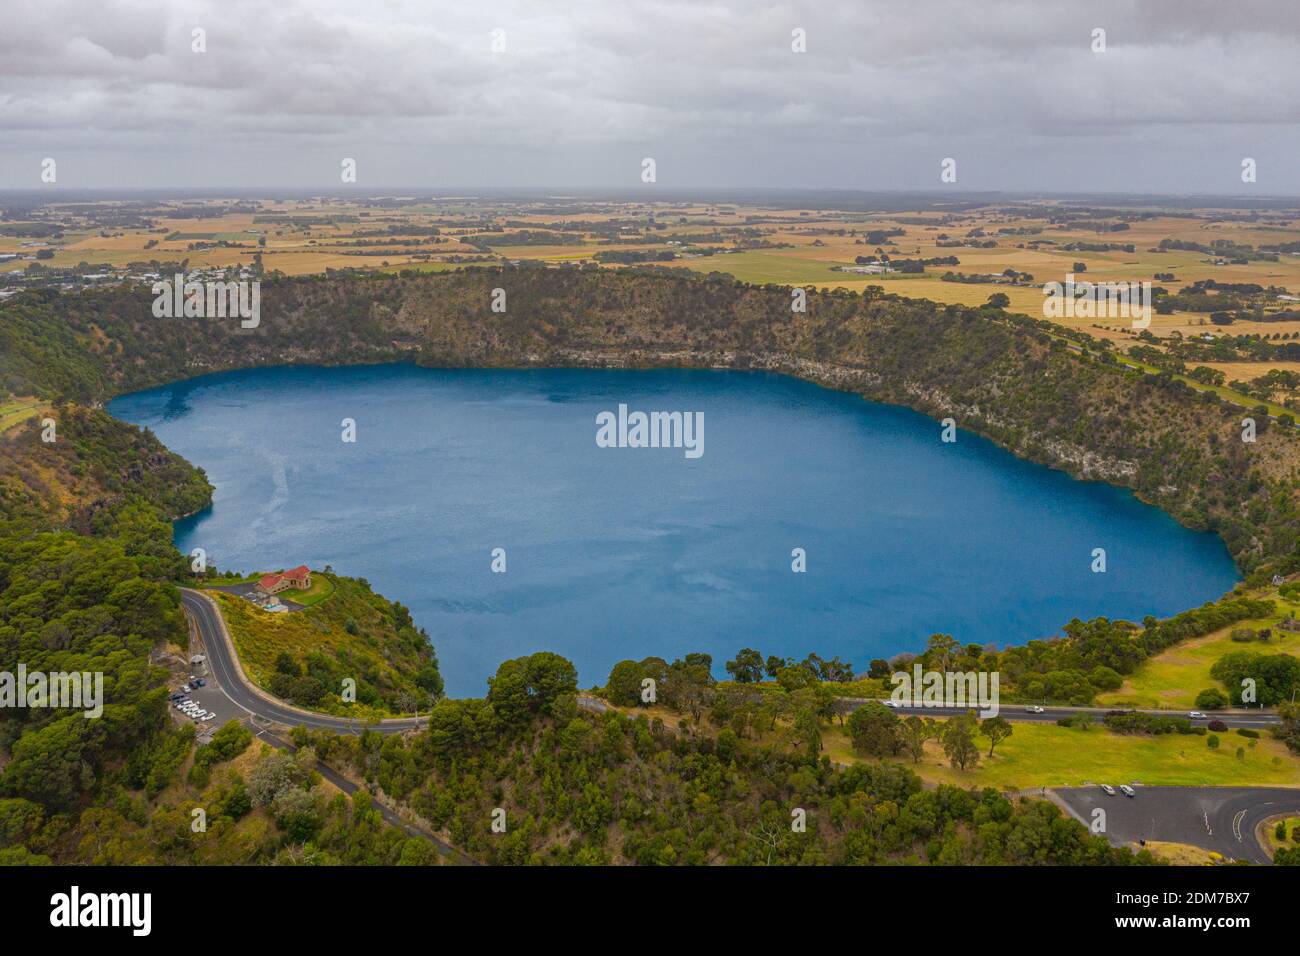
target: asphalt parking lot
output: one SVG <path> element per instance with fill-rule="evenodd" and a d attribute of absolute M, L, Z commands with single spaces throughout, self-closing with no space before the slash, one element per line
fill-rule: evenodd
<path fill-rule="evenodd" d="M 1069 812 L 1086 825 L 1091 824 L 1094 808 L 1106 810 L 1106 836 L 1115 844 L 1136 844 L 1143 840 L 1167 841 L 1194 845 L 1218 852 L 1229 859 L 1268 863 L 1270 858 L 1256 840 L 1255 830 L 1258 823 L 1275 814 L 1300 812 L 1300 790 L 1284 788 L 1186 787 L 1135 787 L 1136 797 L 1128 798 L 1117 792 L 1115 796 L 1107 796 L 1099 786 L 1059 788 L 1053 791 L 1065 804 Z"/>
<path fill-rule="evenodd" d="M 196 739 L 199 744 L 207 742 L 213 733 L 231 719 L 241 719 L 249 716 L 232 703 L 228 697 L 208 677 L 206 686 L 194 689 L 186 694 L 189 699 L 209 712 L 216 713 L 212 719 L 204 721 L 194 721 L 178 709 L 169 700 L 168 705 L 175 718 L 181 721 L 194 723 L 196 730 Z M 169 687 L 169 694 L 181 692 L 179 685 Z"/>
<path fill-rule="evenodd" d="M 207 589 L 220 591 L 244 598 L 259 594 L 256 583 L 244 583 L 235 585 L 212 585 Z M 277 596 L 277 601 L 289 611 L 297 611 L 305 609 L 305 605 Z"/>

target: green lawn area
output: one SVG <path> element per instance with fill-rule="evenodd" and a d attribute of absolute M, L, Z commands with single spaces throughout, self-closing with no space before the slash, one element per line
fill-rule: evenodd
<path fill-rule="evenodd" d="M 202 579 L 202 586 L 216 585 L 225 586 L 237 584 L 250 583 L 258 579 L 258 574 L 248 575 L 218 574 L 211 576 L 207 576 Z"/>
<path fill-rule="evenodd" d="M 1118 690 L 1097 695 L 1097 706 L 1117 706 L 1185 710 L 1193 708 L 1196 695 L 1202 690 L 1213 687 L 1223 690 L 1222 685 L 1210 676 L 1211 666 L 1223 655 L 1233 651 L 1248 650 L 1265 654 L 1287 653 L 1300 656 L 1300 634 L 1278 630 L 1275 625 L 1283 616 L 1300 614 L 1293 605 L 1281 600 L 1274 593 L 1269 595 L 1276 601 L 1283 614 L 1269 619 L 1243 621 L 1200 638 L 1196 638 L 1167 649 L 1141 665 Z M 1267 642 L 1237 643 L 1230 639 L 1231 630 L 1238 628 L 1258 629 L 1272 626 L 1272 638 Z"/>
<path fill-rule="evenodd" d="M 395 274 L 402 271 L 433 272 L 451 271 L 463 267 L 460 263 L 430 261 L 426 262 L 406 262 L 378 269 L 379 272 Z"/>
<path fill-rule="evenodd" d="M 335 590 L 335 582 L 326 574 L 316 571 L 312 576 L 311 587 L 305 590 L 289 589 L 281 592 L 277 597 L 310 607 L 318 604 L 332 596 Z"/>
<path fill-rule="evenodd" d="M 0 433 L 38 414 L 49 407 L 47 403 L 35 398 L 11 398 L 0 401 Z"/>
<path fill-rule="evenodd" d="M 1278 741 L 1262 736 L 1252 750 L 1249 740 L 1233 732 L 1220 734 L 1221 746 L 1216 752 L 1209 749 L 1204 735 L 1125 736 L 1095 725 L 1086 731 L 1017 721 L 1012 736 L 999 743 L 992 758 L 987 757 L 988 739 L 977 737 L 982 744 L 981 760 L 975 770 L 961 771 L 951 768 L 938 745 L 930 741 L 923 761 L 915 765 L 909 757 L 900 759 L 929 782 L 971 786 L 990 786 L 1009 791 L 1048 786 L 1076 786 L 1092 783 L 1163 785 L 1249 785 L 1300 786 L 1300 760 Z M 832 760 L 844 763 L 864 760 L 853 753 L 847 739 L 838 728 L 823 735 L 826 751 Z M 1238 746 L 1246 749 L 1243 759 L 1236 756 Z"/>
<path fill-rule="evenodd" d="M 861 279 L 877 280 L 882 277 L 834 272 L 831 267 L 839 263 L 819 259 L 802 259 L 792 254 L 792 250 L 759 250 L 677 260 L 669 264 L 675 267 L 684 267 L 703 272 L 726 272 L 745 282 L 760 284 L 802 285 L 811 284 L 826 286 L 838 284 L 846 280 Z"/>
<path fill-rule="evenodd" d="M 1276 821 L 1265 828 L 1270 848 L 1275 849 L 1283 846 L 1290 847 L 1300 846 L 1291 836 L 1300 830 L 1300 816 L 1293 816 L 1285 819 L 1285 831 L 1287 835 L 1285 839 L 1279 840 L 1275 834 Z"/>

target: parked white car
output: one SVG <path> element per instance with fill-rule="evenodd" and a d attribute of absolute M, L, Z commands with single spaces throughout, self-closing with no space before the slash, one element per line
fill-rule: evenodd
<path fill-rule="evenodd" d="M 1116 792 L 1114 787 L 1106 784 L 1101 784 L 1101 788 L 1106 795 L 1111 796 L 1115 795 Z"/>

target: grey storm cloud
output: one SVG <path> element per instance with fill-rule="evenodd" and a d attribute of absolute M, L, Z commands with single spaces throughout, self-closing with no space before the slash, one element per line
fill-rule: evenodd
<path fill-rule="evenodd" d="M 809 0 L 805 3 L 651 0 L 424 2 L 396 0 L 6 0 L 0 43 L 0 189 L 35 186 L 42 156 L 60 158 L 60 183 L 72 186 L 326 186 L 337 183 L 340 157 L 357 158 L 360 186 L 634 186 L 643 156 L 656 157 L 661 184 L 911 189 L 936 185 L 940 158 L 958 158 L 961 182 L 973 189 L 1241 192 L 1240 160 L 1257 158 L 1260 192 L 1300 193 L 1300 5 L 1294 0 L 1091 0 L 914 0 Z M 807 53 L 791 52 L 791 31 L 806 30 Z M 1093 29 L 1106 30 L 1106 53 L 1091 52 Z M 206 53 L 192 51 L 192 30 L 206 30 Z M 493 30 L 504 31 L 505 52 L 490 48 Z"/>

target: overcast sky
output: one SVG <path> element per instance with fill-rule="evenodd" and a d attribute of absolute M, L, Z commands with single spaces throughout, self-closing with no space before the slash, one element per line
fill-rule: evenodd
<path fill-rule="evenodd" d="M 660 187 L 786 187 L 938 190 L 941 159 L 954 157 L 959 189 L 1274 194 L 1300 195 L 1300 0 L 810 0 L 797 4 L 744 0 L 455 0 L 2 0 L 0 39 L 0 189 L 39 188 L 42 158 L 56 158 L 59 187 L 339 187 L 342 158 L 356 159 L 358 190 L 492 186 L 640 188 L 641 160 L 653 156 Z M 1240 181 L 1244 157 L 1257 160 L 1257 183 Z M 806 53 L 791 52 L 794 29 L 806 30 Z M 192 52 L 193 29 L 206 30 L 206 53 Z M 1106 30 L 1106 52 L 1092 52 L 1094 27 Z M 492 51 L 493 30 L 504 31 L 504 52 Z"/>

